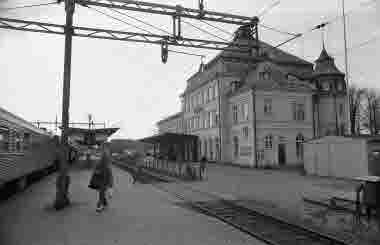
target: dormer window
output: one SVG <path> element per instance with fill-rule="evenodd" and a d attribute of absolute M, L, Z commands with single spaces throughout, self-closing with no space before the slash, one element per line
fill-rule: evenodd
<path fill-rule="evenodd" d="M 326 82 L 322 83 L 322 89 L 325 91 L 329 91 L 330 90 L 330 86 L 329 82 Z"/>
<path fill-rule="evenodd" d="M 287 75 L 287 80 L 290 81 L 297 81 L 298 80 L 297 77 L 294 76 L 290 74 Z"/>
<path fill-rule="evenodd" d="M 239 87 L 239 83 L 240 85 L 239 81 L 234 81 L 232 82 L 231 83 L 231 88 L 233 92 L 236 91 Z"/>
<path fill-rule="evenodd" d="M 264 72 L 260 72 L 259 75 L 260 80 L 269 80 L 270 76 L 270 73 L 267 71 L 262 71 Z"/>
<path fill-rule="evenodd" d="M 342 83 L 339 82 L 337 85 L 337 89 L 338 91 L 342 91 L 343 90 L 343 86 Z"/>

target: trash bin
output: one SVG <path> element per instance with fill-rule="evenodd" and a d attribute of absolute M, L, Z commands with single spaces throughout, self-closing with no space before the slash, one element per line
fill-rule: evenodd
<path fill-rule="evenodd" d="M 380 176 L 366 176 L 357 178 L 356 179 L 361 181 L 364 182 L 363 195 L 363 203 L 367 206 L 376 209 L 380 208 Z"/>

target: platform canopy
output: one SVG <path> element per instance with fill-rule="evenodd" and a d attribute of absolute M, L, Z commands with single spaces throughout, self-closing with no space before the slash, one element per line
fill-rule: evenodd
<path fill-rule="evenodd" d="M 116 132 L 120 128 L 107 128 L 95 129 L 75 128 L 68 128 L 68 135 L 70 140 L 72 140 L 81 145 L 99 145 L 105 142 L 110 136 Z"/>
<path fill-rule="evenodd" d="M 173 133 L 165 133 L 157 135 L 138 140 L 145 143 L 153 144 L 154 148 L 154 156 L 158 151 L 160 155 L 167 156 L 169 159 L 174 160 L 180 158 L 184 160 L 188 160 L 197 161 L 198 159 L 198 136 L 192 135 L 181 134 Z"/>
<path fill-rule="evenodd" d="M 172 133 L 164 133 L 162 134 L 156 135 L 138 140 L 145 143 L 155 144 L 160 143 L 181 143 L 181 142 L 197 140 L 199 136 L 182 134 Z"/>

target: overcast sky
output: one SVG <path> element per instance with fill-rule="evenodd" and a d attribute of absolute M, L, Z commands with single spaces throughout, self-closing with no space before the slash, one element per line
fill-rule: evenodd
<path fill-rule="evenodd" d="M 160 46 L 108 40 L 98 40 L 74 37 L 73 45 L 70 114 L 70 121 L 87 121 L 87 113 L 92 113 L 95 122 L 107 122 L 108 126 L 122 127 L 115 137 L 140 138 L 151 135 L 157 121 L 180 110 L 179 94 L 184 90 L 187 78 L 198 69 L 200 59 L 196 57 L 170 53 L 167 64 L 161 64 Z M 63 36 L 0 29 L 0 71 L 1 77 L 0 106 L 30 121 L 39 120 L 53 121 L 57 115 L 60 121 L 61 113 L 64 43 Z M 372 0 L 346 0 L 346 10 L 350 13 L 348 17 L 348 38 L 350 50 L 349 61 L 350 80 L 362 86 L 380 88 L 380 73 L 379 69 L 380 49 L 378 38 L 380 37 L 380 3 Z M 341 14 L 341 0 L 283 0 L 262 18 L 261 23 L 291 32 L 302 33 L 323 21 L 330 20 Z M 265 0 L 205 0 L 207 9 L 216 11 L 254 16 L 276 1 Z M 8 11 L 0 11 L 2 17 L 18 18 L 63 24 L 65 19 L 64 4 L 59 5 Z M 140 31 L 111 19 L 83 7 L 77 5 L 74 18 L 75 25 L 114 29 L 119 30 Z M 313 62 L 321 51 L 321 31 L 315 31 L 281 48 Z M 342 21 L 338 19 L 325 29 L 326 46 L 329 53 L 334 54 L 339 68 L 344 72 L 343 39 Z M 170 30 L 170 19 L 166 16 L 155 16 L 133 12 L 128 13 Z M 288 36 L 260 29 L 262 40 L 274 45 L 286 40 Z M 19 5 L 49 2 L 49 0 L 0 0 L 0 7 L 5 8 Z M 158 0 L 154 2 L 197 8 L 197 0 Z M 216 39 L 184 25 L 183 36 Z M 207 62 L 217 53 L 213 51 L 177 48 L 173 49 L 207 55 Z M 119 15 L 118 17 L 156 33 L 163 34 L 153 29 Z M 204 25 L 200 25 L 224 38 L 229 37 Z M 236 27 L 223 24 L 219 26 L 231 31 Z M 360 48 L 356 45 L 369 42 Z M 190 23 L 198 24 L 195 20 Z"/>

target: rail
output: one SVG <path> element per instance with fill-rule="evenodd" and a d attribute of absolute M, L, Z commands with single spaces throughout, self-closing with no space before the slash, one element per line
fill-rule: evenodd
<path fill-rule="evenodd" d="M 167 175 L 183 179 L 189 180 L 189 179 L 193 180 L 202 179 L 202 176 L 200 170 L 200 162 L 176 161 L 171 161 L 163 159 L 145 159 L 142 164 L 146 169 L 157 171 Z"/>

